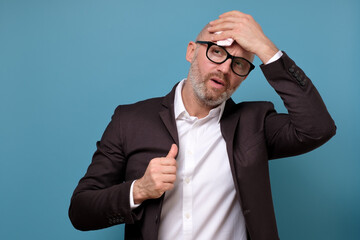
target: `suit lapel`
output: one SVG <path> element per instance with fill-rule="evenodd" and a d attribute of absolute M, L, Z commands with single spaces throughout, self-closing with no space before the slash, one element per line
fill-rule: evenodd
<path fill-rule="evenodd" d="M 233 152 L 233 144 L 234 136 L 239 117 L 237 114 L 233 114 L 235 110 L 236 105 L 231 98 L 226 103 L 225 107 L 224 112 L 220 121 L 220 125 L 222 134 L 226 142 L 228 154 Z M 229 154 L 229 158 L 233 159 L 232 158 L 232 154 Z"/>
<path fill-rule="evenodd" d="M 235 166 L 234 155 L 234 139 L 236 130 L 239 120 L 239 114 L 235 114 L 236 109 L 236 105 L 231 98 L 226 103 L 224 112 L 222 118 L 221 117 L 220 124 L 221 132 L 226 143 L 227 151 L 232 174 L 235 187 L 237 196 L 239 200 L 240 199 L 239 188 L 238 182 L 236 176 Z"/>
<path fill-rule="evenodd" d="M 174 111 L 174 104 L 175 90 L 178 84 L 176 84 L 170 93 L 164 97 L 163 102 L 162 101 L 163 108 L 159 113 L 160 117 L 166 128 L 169 133 L 176 144 L 179 146 L 178 134 L 175 120 Z"/>

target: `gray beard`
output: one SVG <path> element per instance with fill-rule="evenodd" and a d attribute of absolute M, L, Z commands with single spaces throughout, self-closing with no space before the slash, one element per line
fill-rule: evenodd
<path fill-rule="evenodd" d="M 233 91 L 229 90 L 226 91 L 222 93 L 219 97 L 215 98 L 209 91 L 206 87 L 206 81 L 210 81 L 210 78 L 207 79 L 208 76 L 205 76 L 204 79 L 201 79 L 201 75 L 198 66 L 197 59 L 195 59 L 190 68 L 189 73 L 188 79 L 192 86 L 195 94 L 199 101 L 207 106 L 211 107 L 215 107 L 218 106 L 230 98 L 235 89 Z"/>

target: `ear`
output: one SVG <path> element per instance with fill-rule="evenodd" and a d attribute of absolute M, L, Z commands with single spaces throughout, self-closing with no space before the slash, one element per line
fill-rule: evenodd
<path fill-rule="evenodd" d="M 195 52 L 196 47 L 196 43 L 192 41 L 190 42 L 189 43 L 187 47 L 186 58 L 186 60 L 191 63 L 192 63 Z"/>

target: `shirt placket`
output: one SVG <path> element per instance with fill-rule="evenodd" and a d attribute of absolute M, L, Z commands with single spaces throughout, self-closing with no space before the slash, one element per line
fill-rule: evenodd
<path fill-rule="evenodd" d="M 185 162 L 183 188 L 183 235 L 185 240 L 192 239 L 193 227 L 193 180 L 192 182 L 193 176 L 195 159 L 194 158 L 194 151 L 195 151 L 194 147 L 197 140 L 198 123 L 197 119 L 191 123 L 187 140 L 185 155 Z"/>

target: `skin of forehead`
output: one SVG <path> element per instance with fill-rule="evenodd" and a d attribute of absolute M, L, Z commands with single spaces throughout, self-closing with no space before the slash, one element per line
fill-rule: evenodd
<path fill-rule="evenodd" d="M 252 62 L 253 62 L 254 58 L 254 54 L 251 53 L 242 48 L 235 40 L 231 46 L 223 46 L 229 53 L 235 56 L 238 56 L 243 57 Z M 196 38 L 196 41 L 211 41 L 211 34 L 207 31 L 208 27 L 210 27 L 210 24 L 207 24 L 200 32 Z M 235 53 L 239 53 L 240 51 L 240 54 L 232 54 Z"/>

